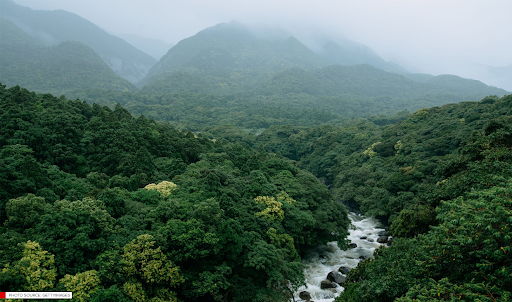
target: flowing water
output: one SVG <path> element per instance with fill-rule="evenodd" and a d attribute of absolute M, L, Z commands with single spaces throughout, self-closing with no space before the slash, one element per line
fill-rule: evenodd
<path fill-rule="evenodd" d="M 343 287 L 336 284 L 336 288 L 328 289 L 321 289 L 320 286 L 321 281 L 326 280 L 328 274 L 332 271 L 338 272 L 339 267 L 355 268 L 360 260 L 359 256 L 372 257 L 374 250 L 381 246 L 377 241 L 379 232 L 385 231 L 383 225 L 377 220 L 373 218 L 367 218 L 361 215 L 353 212 L 348 213 L 351 223 L 348 239 L 353 243 L 357 244 L 356 248 L 349 249 L 344 251 L 339 249 L 336 242 L 331 242 L 324 246 L 316 249 L 306 256 L 304 262 L 305 267 L 306 287 L 302 287 L 296 292 L 295 301 L 304 301 L 299 298 L 299 293 L 303 291 L 308 291 L 311 296 L 311 301 L 320 302 L 331 302 L 343 291 Z"/>

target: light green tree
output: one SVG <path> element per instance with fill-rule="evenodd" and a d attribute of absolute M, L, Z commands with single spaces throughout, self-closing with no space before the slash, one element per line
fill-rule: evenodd
<path fill-rule="evenodd" d="M 176 287 L 183 283 L 184 279 L 179 273 L 179 267 L 175 266 L 165 255 L 162 251 L 160 247 L 155 248 L 155 242 L 152 235 L 145 234 L 139 236 L 123 247 L 123 253 L 121 256 L 123 267 L 122 269 L 127 281 L 123 285 L 124 292 L 131 298 L 136 301 L 176 301 L 175 293 L 169 290 L 169 287 Z"/>
<path fill-rule="evenodd" d="M 274 220 L 282 221 L 284 218 L 284 211 L 282 208 L 283 202 L 289 203 L 289 204 L 293 205 L 296 201 L 289 196 L 286 192 L 282 191 L 281 193 L 277 194 L 276 198 L 272 196 L 259 196 L 254 198 L 254 202 L 265 205 L 266 207 L 263 211 L 257 212 L 255 215 L 263 218 L 269 221 L 276 221 Z"/>
<path fill-rule="evenodd" d="M 67 290 L 73 292 L 73 299 L 79 301 L 89 301 L 92 293 L 93 293 L 100 288 L 100 284 L 101 282 L 97 271 L 93 270 L 89 270 L 72 276 L 68 274 L 58 282 L 64 285 Z"/>
<path fill-rule="evenodd" d="M 150 190 L 155 190 L 162 194 L 164 198 L 170 195 L 178 189 L 178 186 L 172 182 L 167 181 L 163 181 L 157 184 L 152 183 L 145 186 L 145 189 Z"/>
<path fill-rule="evenodd" d="M 9 264 L 1 270 L 2 275 L 2 279 L 14 280 L 18 279 L 22 284 L 18 284 L 19 290 L 34 291 L 43 291 L 53 288 L 55 283 L 57 272 L 55 265 L 54 256 L 47 251 L 42 250 L 39 244 L 36 242 L 28 240 L 24 245 L 23 256 L 20 260 L 10 265 Z M 18 288 L 14 288 L 13 290 L 18 290 Z"/>

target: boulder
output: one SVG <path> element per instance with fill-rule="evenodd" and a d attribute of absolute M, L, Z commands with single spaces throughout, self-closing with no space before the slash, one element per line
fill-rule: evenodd
<path fill-rule="evenodd" d="M 355 243 L 350 243 L 349 245 L 349 249 L 350 247 L 352 249 L 357 247 L 357 244 Z"/>
<path fill-rule="evenodd" d="M 320 288 L 323 289 L 335 288 L 336 287 L 335 283 L 334 283 L 331 281 L 327 280 L 323 280 L 322 282 L 321 280 Z"/>
<path fill-rule="evenodd" d="M 377 242 L 383 244 L 383 243 L 387 243 L 388 241 L 388 236 L 379 236 L 377 240 Z"/>
<path fill-rule="evenodd" d="M 387 231 L 383 230 L 385 231 L 382 231 L 378 232 L 378 236 L 386 236 L 387 237 L 388 235 Z"/>
<path fill-rule="evenodd" d="M 341 273 L 344 274 L 348 274 L 349 271 L 350 273 L 351 268 L 346 267 L 342 266 L 337 270 Z"/>
<path fill-rule="evenodd" d="M 343 284 L 345 281 L 346 277 L 340 274 L 339 272 L 331 271 L 327 276 L 327 280 L 338 283 L 339 284 Z"/>
<path fill-rule="evenodd" d="M 367 241 L 370 242 L 374 242 L 374 239 L 370 238 L 368 238 Z"/>
<path fill-rule="evenodd" d="M 303 291 L 299 293 L 299 298 L 305 301 L 310 301 L 312 297 L 311 298 L 311 294 L 307 291 Z"/>
<path fill-rule="evenodd" d="M 363 236 L 359 238 L 362 240 L 367 239 L 367 236 Z"/>

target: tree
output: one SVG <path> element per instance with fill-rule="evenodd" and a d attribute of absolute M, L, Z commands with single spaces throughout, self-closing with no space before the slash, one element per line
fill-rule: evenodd
<path fill-rule="evenodd" d="M 145 186 L 144 188 L 148 190 L 155 190 L 159 192 L 163 197 L 167 197 L 172 194 L 172 193 L 178 189 L 178 186 L 172 182 L 167 181 L 163 181 L 157 184 L 152 183 Z"/>
<path fill-rule="evenodd" d="M 50 205 L 46 203 L 44 198 L 35 196 L 36 195 L 28 193 L 27 196 L 22 196 L 15 199 L 12 199 L 7 202 L 6 207 L 7 220 L 4 225 L 9 228 L 16 229 L 21 231 L 29 229 L 33 227 L 40 222 L 40 217 Z"/>
<path fill-rule="evenodd" d="M 90 270 L 82 273 L 78 273 L 74 276 L 70 275 L 65 275 L 59 282 L 69 291 L 73 292 L 73 299 L 76 299 L 78 301 L 90 301 L 91 295 L 99 289 L 100 285 L 100 279 L 98 275 L 98 272 L 94 270 Z"/>
<path fill-rule="evenodd" d="M 8 145 L 3 147 L 0 151 L 0 220 L 5 220 L 4 214 L 5 203 L 8 199 L 13 198 L 30 193 L 36 193 L 38 189 L 49 185 L 46 173 L 42 170 L 40 165 L 34 157 L 34 152 L 25 145 Z"/>
<path fill-rule="evenodd" d="M 55 263 L 54 256 L 48 252 L 41 249 L 40 245 L 36 242 L 28 240 L 24 245 L 23 257 L 19 260 L 7 265 L 1 272 L 0 279 L 6 288 L 12 291 L 41 291 L 48 290 L 54 287 L 55 282 L 57 275 L 57 271 L 55 267 Z"/>
<path fill-rule="evenodd" d="M 152 235 L 145 234 L 139 236 L 123 247 L 123 252 L 121 256 L 122 262 L 122 271 L 125 276 L 126 281 L 123 285 L 123 290 L 129 297 L 138 302 L 147 301 L 177 301 L 175 293 L 169 290 L 169 288 L 176 287 L 183 283 L 184 281 L 179 272 L 179 267 L 176 267 L 163 253 L 160 247 L 155 248 L 155 242 Z"/>

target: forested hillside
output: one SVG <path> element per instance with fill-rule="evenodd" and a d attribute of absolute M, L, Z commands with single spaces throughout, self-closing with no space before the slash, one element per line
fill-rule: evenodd
<path fill-rule="evenodd" d="M 469 137 L 461 135 L 466 127 L 459 127 L 462 132 L 452 132 L 456 142 L 443 142 L 443 146 L 459 146 L 456 153 L 444 158 L 438 165 L 430 168 L 437 171 L 434 176 L 415 180 L 424 184 L 416 187 L 412 186 L 403 193 L 415 191 L 413 202 L 406 206 L 393 222 L 391 229 L 397 237 L 417 236 L 411 239 L 401 238 L 394 240 L 391 248 L 378 251 L 374 260 L 364 262 L 349 275 L 349 283 L 345 291 L 336 301 L 430 301 L 436 300 L 455 301 L 508 301 L 512 299 L 511 219 L 512 215 L 512 150 L 512 96 L 500 99 L 485 99 L 479 104 L 463 104 L 446 110 L 454 118 L 461 117 L 461 124 L 469 120 L 474 124 L 474 130 Z M 398 168 L 401 174 L 415 177 L 424 160 L 417 160 L 413 166 Z M 420 147 L 405 152 L 420 159 L 432 151 L 439 155 L 449 150 L 424 150 Z M 445 135 L 437 134 L 442 139 Z M 433 184 L 437 177 L 438 182 Z"/>
<path fill-rule="evenodd" d="M 249 87 L 259 82 L 270 74 L 297 66 L 304 68 L 325 66 L 326 62 L 312 51 L 293 37 L 287 36 L 273 38 L 259 36 L 246 26 L 237 22 L 219 24 L 201 31 L 195 35 L 179 42 L 152 68 L 144 80 L 140 82 L 139 86 L 156 81 L 161 82 L 170 77 L 174 73 L 179 72 L 175 77 L 182 74 L 199 76 L 211 86 L 203 88 L 211 91 L 221 85 L 227 87 Z"/>
<path fill-rule="evenodd" d="M 86 91 L 90 89 L 101 89 L 115 91 L 135 91 L 136 89 L 133 85 L 113 72 L 92 49 L 79 42 L 66 42 L 53 46 L 46 47 L 34 38 L 25 33 L 11 22 L 0 18 L 0 37 L 1 41 L 0 46 L 0 63 L 2 67 L 0 71 L 0 82 L 8 86 L 22 85 L 34 91 L 52 93 L 56 95 L 70 94 L 74 91 Z"/>
<path fill-rule="evenodd" d="M 506 95 L 506 90 L 488 86 L 480 82 L 464 79 L 454 76 L 430 76 L 429 80 L 423 83 L 367 65 L 347 66 L 334 65 L 314 70 L 306 70 L 295 68 L 277 73 L 260 84 L 247 89 L 231 90 L 232 93 L 221 93 L 210 86 L 201 76 L 177 72 L 171 74 L 156 86 L 157 82 L 149 83 L 140 91 L 135 93 L 94 90 L 73 93 L 73 97 L 110 106 L 120 103 L 134 114 L 171 122 L 178 127 L 198 131 L 208 126 L 231 125 L 246 129 L 265 129 L 273 125 L 315 126 L 325 124 L 341 125 L 354 118 L 382 114 L 396 114 L 405 110 L 414 111 L 426 107 L 443 105 L 447 103 L 481 99 L 487 95 Z"/>
<path fill-rule="evenodd" d="M 212 301 L 220 300 L 246 301 L 249 296 L 255 301 L 289 301 L 293 290 L 304 282 L 303 269 L 300 256 L 308 249 L 333 240 L 343 245 L 348 226 L 348 219 L 344 207 L 333 199 L 326 187 L 310 173 L 296 167 L 293 162 L 279 155 L 254 150 L 243 144 L 197 137 L 190 132 L 181 132 L 166 123 L 156 122 L 143 116 L 136 118 L 119 105 L 114 109 L 27 91 L 17 86 L 8 89 L 0 85 L 0 217 L 3 223 L 0 227 L 0 285 L 12 291 L 72 291 L 75 299 L 85 301 Z"/>
<path fill-rule="evenodd" d="M 113 43 L 112 37 L 84 20 L 76 21 L 78 16 L 61 11 L 34 11 L 19 6 L 7 0 L 2 0 L 3 16 L 11 21 L 2 18 L 2 33 L 0 82 L 10 86 L 19 85 L 38 92 L 56 94 L 113 107 L 118 103 L 134 114 L 170 122 L 176 127 L 197 131 L 209 126 L 224 125 L 236 126 L 256 133 L 273 125 L 319 126 L 324 124 L 343 125 L 350 119 L 378 114 L 390 114 L 463 101 L 476 101 L 487 95 L 505 96 L 506 90 L 488 86 L 480 82 L 447 75 L 435 76 L 388 72 L 369 65 L 351 65 L 364 62 L 390 70 L 395 70 L 368 48 L 349 41 L 337 42 L 326 41 L 324 52 L 316 53 L 285 32 L 259 31 L 236 22 L 219 24 L 179 42 L 153 67 L 145 79 L 139 82 L 140 91 L 126 81 L 116 76 L 101 59 L 105 60 L 115 70 L 129 60 L 115 54 L 112 63 L 104 58 L 113 49 L 119 52 L 130 52 L 123 44 Z M 68 31 L 59 31 L 56 25 L 61 18 L 74 22 Z M 50 47 L 46 46 L 72 39 L 82 41 L 93 49 L 78 42 L 64 42 Z M 40 37 L 53 37 L 50 42 L 42 41 Z M 335 65 L 331 63 L 347 64 L 353 66 Z M 26 29 L 38 27 L 38 31 Z"/>
<path fill-rule="evenodd" d="M 118 37 L 109 34 L 99 27 L 87 20 L 75 14 L 61 10 L 48 11 L 38 10 L 33 10 L 29 8 L 18 5 L 11 0 L 0 0 L 0 18 L 8 20 L 15 24 L 28 34 L 42 43 L 46 46 L 53 46 L 66 41 L 77 41 L 86 45 L 95 51 L 107 65 L 119 75 L 132 83 L 136 83 L 146 75 L 149 70 L 156 62 L 154 58 L 140 50 Z"/>
<path fill-rule="evenodd" d="M 431 301 L 435 299 L 447 301 L 507 301 L 511 298 L 512 284 L 511 231 L 512 191 L 512 96 L 487 97 L 478 102 L 466 102 L 419 110 L 410 117 L 393 125 L 380 127 L 365 119 L 350 127 L 325 126 L 314 128 L 286 126 L 273 126 L 255 138 L 225 127 L 212 128 L 205 134 L 244 142 L 257 148 L 277 153 L 297 161 L 299 167 L 306 169 L 329 183 L 336 198 L 350 204 L 355 204 L 366 214 L 388 220 L 394 239 L 391 247 L 378 250 L 374 258 L 366 260 L 350 273 L 345 291 L 336 301 Z"/>

